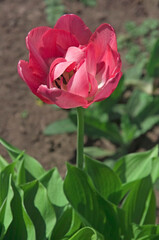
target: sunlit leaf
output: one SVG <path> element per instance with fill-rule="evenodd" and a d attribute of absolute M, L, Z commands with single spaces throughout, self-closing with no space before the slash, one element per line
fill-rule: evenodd
<path fill-rule="evenodd" d="M 36 232 L 36 240 L 40 240 L 49 237 L 52 231 L 56 221 L 56 218 L 54 210 L 48 198 L 46 189 L 45 188 L 42 184 L 37 181 L 34 181 L 24 185 L 23 186 L 22 188 L 24 192 L 24 204 L 27 212 L 31 219 L 34 224 Z"/>
<path fill-rule="evenodd" d="M 152 159 L 158 157 L 158 147 L 156 146 L 151 150 L 144 152 L 135 153 L 129 154 L 125 156 L 120 158 L 116 163 L 114 167 L 114 169 L 115 171 L 122 181 L 124 183 L 130 182 L 135 180 L 140 179 L 147 176 L 151 174 L 152 166 Z"/>
<path fill-rule="evenodd" d="M 104 199 L 107 199 L 113 202 L 118 203 L 120 199 L 121 182 L 119 178 L 114 171 L 104 164 L 98 161 L 96 161 L 87 156 L 85 156 L 85 161 L 86 171 L 89 175 L 90 176 L 97 191 Z"/>
<path fill-rule="evenodd" d="M 91 226 L 95 229 L 100 233 L 104 235 L 106 239 L 111 240 L 112 238 L 118 240 L 119 238 L 119 231 L 120 227 L 119 226 L 118 211 L 116 206 L 105 200 L 96 192 L 89 177 L 81 170 L 75 167 L 68 165 L 68 172 L 64 182 L 64 190 L 67 197 L 70 203 L 80 216 L 83 221 L 87 226 Z"/>
<path fill-rule="evenodd" d="M 63 181 L 57 169 L 58 168 L 54 168 L 50 170 L 40 178 L 39 179 L 40 182 L 44 185 L 47 190 L 48 196 L 52 204 L 53 204 L 59 207 L 65 206 L 68 202 L 63 191 Z"/>

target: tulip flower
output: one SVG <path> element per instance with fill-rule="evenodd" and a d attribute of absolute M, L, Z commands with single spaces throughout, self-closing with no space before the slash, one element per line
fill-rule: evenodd
<path fill-rule="evenodd" d="M 26 83 L 34 94 L 47 104 L 55 104 L 60 107 L 66 109 L 78 107 L 86 108 L 94 102 L 103 100 L 110 96 L 117 86 L 122 74 L 121 71 L 121 63 L 120 56 L 117 50 L 116 36 L 113 28 L 108 24 L 104 23 L 97 28 L 93 34 L 90 30 L 80 18 L 73 14 L 61 16 L 53 28 L 47 27 L 38 27 L 31 30 L 26 38 L 26 45 L 29 52 L 29 61 L 20 60 L 18 64 L 18 71 L 20 76 Z"/>

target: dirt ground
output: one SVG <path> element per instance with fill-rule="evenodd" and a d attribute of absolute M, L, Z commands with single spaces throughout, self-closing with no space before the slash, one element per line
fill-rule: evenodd
<path fill-rule="evenodd" d="M 76 134 L 66 134 L 55 136 L 44 136 L 43 131 L 46 126 L 52 122 L 67 117 L 67 111 L 61 110 L 55 111 L 51 106 L 47 105 L 39 106 L 35 98 L 24 83 L 17 74 L 17 63 L 19 59 L 28 59 L 28 53 L 25 44 L 25 38 L 28 32 L 34 27 L 48 25 L 46 21 L 44 0 L 29 0 L 25 1 L 21 0 L 0 0 L 0 64 L 1 68 L 0 75 L 0 136 L 15 146 L 21 149 L 25 149 L 27 153 L 39 160 L 46 169 L 57 166 L 62 176 L 65 174 L 65 162 L 75 160 Z M 159 18 L 159 0 L 119 0 L 97 0 L 97 4 L 95 8 L 84 6 L 79 0 L 65 0 L 65 13 L 73 13 L 79 15 L 93 32 L 96 27 L 105 22 L 109 23 L 115 28 L 117 35 L 124 31 L 124 22 L 132 20 L 140 23 L 147 18 Z M 159 140 L 159 128 L 155 127 L 149 134 L 151 139 L 156 142 Z M 2 147 L 0 147 L 0 154 L 6 157 L 6 154 Z M 149 143 L 148 149 L 154 143 L 150 142 L 144 142 L 144 146 Z"/>

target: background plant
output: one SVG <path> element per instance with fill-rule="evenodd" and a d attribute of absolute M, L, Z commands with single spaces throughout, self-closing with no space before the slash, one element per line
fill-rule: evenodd
<path fill-rule="evenodd" d="M 45 0 L 45 7 L 46 17 L 49 24 L 53 26 L 56 22 L 65 12 L 65 7 L 62 0 Z M 80 0 L 83 4 L 87 6 L 92 6 L 93 8 L 96 4 L 96 0 Z M 70 2 L 72 2 L 71 0 Z"/>

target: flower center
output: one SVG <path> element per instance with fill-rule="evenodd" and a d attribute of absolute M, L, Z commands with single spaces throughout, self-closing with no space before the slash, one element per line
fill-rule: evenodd
<path fill-rule="evenodd" d="M 65 90 L 67 89 L 67 85 L 70 79 L 74 74 L 74 73 L 73 69 L 72 71 L 68 72 L 65 71 L 62 75 L 57 78 L 58 79 L 53 80 L 53 86 L 57 88 Z"/>

